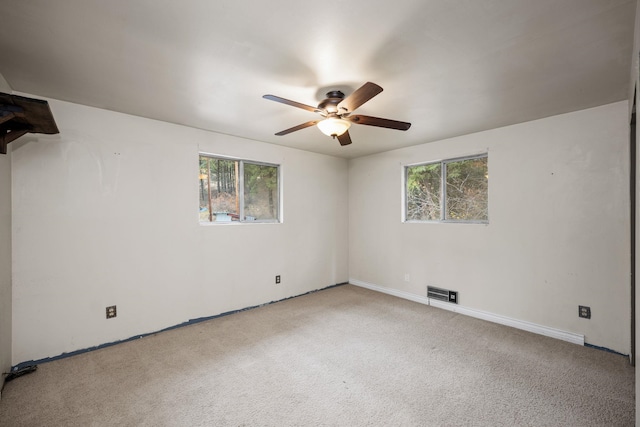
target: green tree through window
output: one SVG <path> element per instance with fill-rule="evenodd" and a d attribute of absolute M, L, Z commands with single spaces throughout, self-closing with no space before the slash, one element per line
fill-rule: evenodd
<path fill-rule="evenodd" d="M 278 192 L 277 167 L 271 166 L 247 163 L 245 161 L 244 168 L 244 197 L 245 215 L 255 218 L 269 218 L 273 219 L 277 218 L 278 196 Z"/>
<path fill-rule="evenodd" d="M 441 170 L 442 168 L 440 162 L 431 164 L 421 165 L 407 168 L 407 219 L 424 221 L 431 220 L 439 220 L 441 216 Z"/>
<path fill-rule="evenodd" d="M 488 222 L 488 156 L 484 155 L 461 159 L 454 159 L 437 162 L 406 167 L 405 172 L 406 221 L 443 221 L 466 222 Z"/>
<path fill-rule="evenodd" d="M 279 166 L 248 161 L 206 156 L 201 155 L 199 159 L 199 187 L 200 201 L 199 214 L 201 222 L 223 222 L 242 221 L 275 222 L 279 221 Z"/>

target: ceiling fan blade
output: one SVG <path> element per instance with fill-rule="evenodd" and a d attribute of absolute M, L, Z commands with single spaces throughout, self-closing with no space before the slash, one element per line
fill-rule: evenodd
<path fill-rule="evenodd" d="M 288 105 L 303 109 L 308 111 L 321 113 L 322 111 L 315 107 L 314 107 L 294 101 L 283 98 L 273 95 L 263 95 L 263 98 Z"/>
<path fill-rule="evenodd" d="M 337 138 L 341 146 L 345 146 L 351 144 L 352 142 L 348 130 L 341 135 L 337 136 Z"/>
<path fill-rule="evenodd" d="M 317 124 L 319 122 L 317 121 L 311 121 L 304 123 L 285 130 L 279 132 L 274 135 L 281 136 L 300 130 Z"/>
<path fill-rule="evenodd" d="M 351 94 L 337 105 L 338 111 L 341 114 L 352 112 L 369 100 L 384 90 L 376 84 L 371 82 L 367 82 Z"/>
<path fill-rule="evenodd" d="M 405 131 L 411 127 L 411 123 L 398 121 L 394 120 L 374 117 L 362 115 L 357 115 L 346 117 L 346 119 L 354 123 L 364 125 L 374 126 Z"/>

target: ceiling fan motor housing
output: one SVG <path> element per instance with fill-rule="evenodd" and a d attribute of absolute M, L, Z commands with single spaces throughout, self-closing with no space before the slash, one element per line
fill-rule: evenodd
<path fill-rule="evenodd" d="M 318 105 L 318 109 L 327 111 L 329 113 L 336 113 L 338 110 L 337 105 L 344 99 L 345 95 L 341 91 L 337 90 L 335 91 L 331 91 L 326 93 L 327 98 Z"/>

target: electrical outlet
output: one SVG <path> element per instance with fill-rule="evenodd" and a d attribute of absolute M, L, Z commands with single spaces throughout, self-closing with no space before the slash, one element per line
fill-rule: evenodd
<path fill-rule="evenodd" d="M 404 276 L 404 281 L 406 282 L 410 282 L 410 275 L 409 273 L 405 273 Z"/>
<path fill-rule="evenodd" d="M 275 282 L 276 284 L 280 284 L 281 282 L 281 277 L 280 275 L 276 275 L 275 278 Z"/>
<path fill-rule="evenodd" d="M 586 306 L 579 306 L 579 317 L 589 319 L 591 318 L 591 311 L 590 307 Z"/>
<path fill-rule="evenodd" d="M 106 307 L 106 317 L 107 319 L 114 318 L 117 316 L 117 310 L 115 304 L 114 306 L 110 306 Z"/>

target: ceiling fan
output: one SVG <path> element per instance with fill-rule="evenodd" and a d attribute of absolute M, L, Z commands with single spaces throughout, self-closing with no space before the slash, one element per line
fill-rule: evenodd
<path fill-rule="evenodd" d="M 362 115 L 351 115 L 356 109 L 383 91 L 382 87 L 370 82 L 367 82 L 347 97 L 339 90 L 330 91 L 326 94 L 327 98 L 322 101 L 315 107 L 272 95 L 264 95 L 263 98 L 317 113 L 324 117 L 323 119 L 310 121 L 279 132 L 274 135 L 282 136 L 315 125 L 325 134 L 338 139 L 339 143 L 344 146 L 352 143 L 348 130 L 352 123 L 406 131 L 410 128 L 411 123 Z"/>

